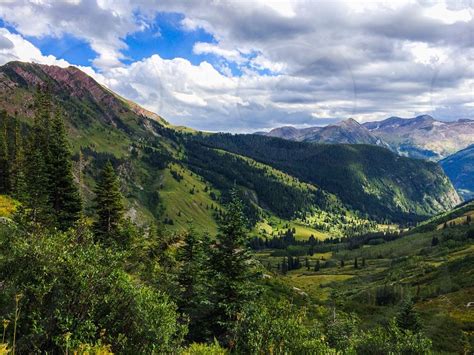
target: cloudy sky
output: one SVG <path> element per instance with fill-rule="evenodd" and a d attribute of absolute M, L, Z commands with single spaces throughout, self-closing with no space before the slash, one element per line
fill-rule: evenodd
<path fill-rule="evenodd" d="M 0 65 L 14 59 L 63 66 L 76 65 L 116 92 L 160 114 L 173 123 L 211 131 L 249 132 L 283 125 L 306 126 L 326 124 L 350 117 L 363 121 L 382 119 L 393 115 L 407 117 L 427 113 L 444 120 L 474 117 L 474 0 L 445 1 L 352 1 L 194 0 L 68 0 L 0 0 Z"/>

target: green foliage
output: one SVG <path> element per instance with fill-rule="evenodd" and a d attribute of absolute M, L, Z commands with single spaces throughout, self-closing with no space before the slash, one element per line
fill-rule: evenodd
<path fill-rule="evenodd" d="M 417 313 L 414 308 L 414 303 L 412 299 L 408 298 L 403 302 L 400 310 L 396 318 L 396 323 L 399 328 L 403 330 L 408 330 L 414 333 L 417 333 L 421 331 L 422 327 L 421 321 Z"/>
<path fill-rule="evenodd" d="M 221 347 L 217 341 L 215 341 L 215 342 L 211 344 L 193 343 L 188 347 L 183 350 L 178 354 L 182 355 L 225 355 L 229 353 L 227 349 Z"/>
<path fill-rule="evenodd" d="M 180 270 L 178 276 L 178 282 L 180 287 L 179 310 L 189 317 L 189 330 L 188 337 L 195 341 L 200 341 L 208 339 L 211 335 L 207 326 L 211 310 L 210 295 L 211 290 L 210 269 L 210 241 L 207 235 L 200 235 L 191 230 L 184 235 L 183 244 L 178 250 L 177 261 L 181 263 Z"/>
<path fill-rule="evenodd" d="M 213 323 L 215 321 L 216 331 L 219 336 L 225 335 L 226 331 L 236 320 L 238 315 L 245 303 L 253 299 L 257 295 L 257 291 L 255 281 L 258 275 L 253 264 L 253 258 L 246 246 L 248 239 L 245 227 L 245 221 L 243 213 L 243 207 L 236 191 L 234 189 L 231 193 L 232 198 L 225 211 L 220 221 L 220 229 L 212 257 L 213 281 L 214 290 L 213 295 L 214 308 L 213 315 Z"/>
<path fill-rule="evenodd" d="M 79 230 L 66 233 L 40 234 L 29 234 L 19 231 L 4 230 L 0 237 L 0 253 L 2 260 L 0 267 L 0 278 L 5 281 L 0 299 L 0 316 L 11 320 L 14 295 L 21 293 L 20 310 L 20 317 L 17 334 L 17 344 L 18 352 L 59 352 L 67 346 L 75 348 L 84 343 L 93 344 L 100 338 L 106 343 L 113 345 L 113 350 L 118 352 L 143 353 L 172 351 L 180 342 L 185 329 L 178 325 L 176 307 L 165 294 L 144 284 L 125 273 L 121 263 L 124 256 L 93 243 L 92 235 L 86 230 Z M 70 333 L 66 340 L 65 335 Z"/>
<path fill-rule="evenodd" d="M 359 327 L 359 321 L 357 317 L 352 314 L 347 314 L 342 312 L 338 312 L 336 314 L 329 316 L 325 323 L 325 329 L 326 339 L 329 345 L 339 351 L 345 351 L 351 349 L 353 338 L 358 333 Z"/>
<path fill-rule="evenodd" d="M 410 331 L 402 331 L 396 326 L 394 322 L 391 322 L 387 328 L 377 327 L 373 330 L 363 333 L 355 339 L 354 348 L 357 354 L 377 355 L 382 354 L 409 355 L 432 354 L 431 346 L 431 341 L 425 337 L 420 333 L 415 334 Z"/>
<path fill-rule="evenodd" d="M 9 192 L 10 188 L 10 164 L 7 139 L 7 113 L 3 109 L 0 113 L 0 194 L 5 194 Z"/>
<path fill-rule="evenodd" d="M 51 131 L 49 135 L 50 144 L 49 142 L 50 161 L 48 174 L 50 178 L 50 200 L 55 213 L 56 223 L 61 230 L 65 230 L 73 225 L 79 219 L 82 208 L 82 204 L 78 188 L 75 183 L 72 171 L 71 154 L 70 152 L 63 120 L 58 111 L 51 122 Z"/>
<path fill-rule="evenodd" d="M 106 244 L 110 244 L 115 242 L 122 244 L 127 241 L 120 240 L 121 225 L 124 217 L 124 209 L 123 198 L 120 189 L 120 183 L 112 165 L 109 160 L 106 164 L 102 171 L 96 186 L 94 203 L 95 207 L 95 211 L 97 218 L 94 224 L 94 231 L 98 240 Z"/>
<path fill-rule="evenodd" d="M 314 327 L 308 326 L 305 310 L 297 307 L 285 301 L 273 302 L 269 304 L 265 302 L 249 303 L 245 306 L 240 315 L 234 331 L 235 340 L 235 349 L 237 353 L 248 354 L 337 354 L 324 341 L 323 335 Z"/>

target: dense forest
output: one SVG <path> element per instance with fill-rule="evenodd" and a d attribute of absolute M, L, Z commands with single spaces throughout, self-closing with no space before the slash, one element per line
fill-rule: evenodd
<path fill-rule="evenodd" d="M 230 189 L 223 212 L 218 216 L 219 233 L 214 237 L 194 232 L 192 225 L 186 233 L 169 235 L 153 225 L 139 227 L 126 218 L 120 183 L 111 161 L 104 161 L 95 187 L 91 213 L 84 213 L 81 191 L 73 173 L 72 157 L 62 116 L 55 108 L 47 91 L 37 90 L 34 122 L 25 132 L 16 119 L 3 113 L 2 120 L 0 161 L 1 193 L 20 201 L 12 219 L 4 219 L 0 228 L 0 276 L 2 292 L 0 298 L 0 315 L 3 319 L 2 349 L 13 353 L 48 352 L 186 353 L 318 353 L 355 352 L 363 354 L 392 352 L 401 354 L 430 352 L 430 340 L 426 338 L 411 299 L 407 297 L 396 317 L 387 326 L 364 330 L 359 327 L 357 317 L 334 309 L 321 314 L 310 305 L 292 303 L 286 291 L 277 291 L 284 286 L 266 277 L 268 271 L 250 250 L 251 240 L 243 205 L 236 190 Z M 318 199 L 315 195 L 295 195 L 295 206 L 304 205 L 305 198 Z M 198 167 L 197 157 L 190 157 L 191 161 Z M 290 233 L 283 239 L 292 244 Z M 287 213 L 274 206 L 276 213 Z M 291 267 L 297 268 L 292 258 Z"/>

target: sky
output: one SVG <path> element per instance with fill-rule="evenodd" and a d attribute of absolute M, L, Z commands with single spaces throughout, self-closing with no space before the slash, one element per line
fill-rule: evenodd
<path fill-rule="evenodd" d="M 209 131 L 252 132 L 287 125 L 302 127 L 328 124 L 352 117 L 360 122 L 379 120 L 392 116 L 411 117 L 421 114 L 428 114 L 445 121 L 474 117 L 474 0 L 438 1 L 427 0 L 405 1 L 229 0 L 0 0 L 0 64 L 16 60 L 63 66 L 76 65 L 102 84 L 162 116 L 172 123 Z"/>

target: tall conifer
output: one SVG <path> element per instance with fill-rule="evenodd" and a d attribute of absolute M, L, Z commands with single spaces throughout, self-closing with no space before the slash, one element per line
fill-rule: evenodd
<path fill-rule="evenodd" d="M 215 319 L 219 328 L 215 330 L 222 335 L 231 323 L 236 320 L 237 315 L 245 303 L 254 298 L 256 293 L 255 284 L 252 282 L 257 275 L 252 264 L 252 257 L 246 245 L 248 240 L 246 229 L 245 218 L 243 212 L 243 205 L 235 189 L 231 191 L 231 200 L 220 221 L 219 232 L 212 263 L 215 273 L 214 277 L 215 285 Z"/>
<path fill-rule="evenodd" d="M 49 197 L 55 213 L 57 225 L 60 229 L 65 230 L 72 226 L 79 219 L 82 208 L 80 196 L 78 188 L 74 181 L 72 169 L 71 155 L 63 120 L 59 112 L 56 112 L 50 124 L 49 143 L 49 150 L 50 158 L 48 171 L 50 183 Z"/>
<path fill-rule="evenodd" d="M 123 198 L 120 190 L 120 186 L 118 178 L 110 161 L 106 163 L 106 164 L 100 175 L 95 191 L 96 196 L 94 200 L 95 206 L 95 211 L 97 218 L 94 224 L 94 229 L 97 239 L 108 244 L 114 240 L 119 242 L 120 229 L 124 214 Z"/>
<path fill-rule="evenodd" d="M 0 113 L 0 194 L 8 194 L 10 189 L 10 172 L 8 150 L 8 143 L 7 120 L 7 114 L 5 110 L 1 110 Z"/>

